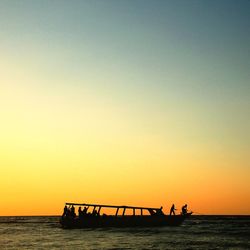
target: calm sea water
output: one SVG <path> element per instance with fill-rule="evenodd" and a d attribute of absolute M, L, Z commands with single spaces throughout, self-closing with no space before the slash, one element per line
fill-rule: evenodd
<path fill-rule="evenodd" d="M 60 227 L 59 222 L 59 217 L 52 217 L 44 216 L 42 217 L 0 217 L 0 249 L 96 249 L 250 249 L 250 216 L 193 216 L 185 221 L 183 225 L 176 227 L 150 228 L 125 228 L 119 229 L 115 228 L 103 229 L 81 229 L 65 230 Z"/>

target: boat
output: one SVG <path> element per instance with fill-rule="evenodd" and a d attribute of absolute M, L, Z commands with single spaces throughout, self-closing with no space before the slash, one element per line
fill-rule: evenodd
<path fill-rule="evenodd" d="M 64 212 L 60 219 L 60 223 L 62 228 L 66 229 L 79 228 L 90 228 L 113 227 L 152 227 L 173 226 L 177 226 L 182 224 L 185 219 L 191 216 L 192 212 L 186 212 L 185 214 L 171 215 L 165 215 L 162 210 L 162 207 L 158 208 L 146 207 L 126 206 L 106 205 L 97 204 L 75 203 L 70 203 L 66 202 L 65 205 Z M 114 215 L 108 215 L 104 213 L 101 216 L 101 209 L 114 209 Z M 76 217 L 75 210 L 75 206 L 78 206 L 79 215 Z M 82 206 L 85 209 L 81 210 Z"/>

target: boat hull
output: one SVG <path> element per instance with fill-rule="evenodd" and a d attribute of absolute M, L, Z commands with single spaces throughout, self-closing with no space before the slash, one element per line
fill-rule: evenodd
<path fill-rule="evenodd" d="M 182 224 L 185 219 L 191 215 L 191 213 L 184 215 L 180 215 L 168 216 L 164 215 L 158 216 L 98 216 L 94 217 L 92 216 L 88 216 L 81 218 L 63 217 L 59 220 L 63 228 L 87 228 L 110 227 L 150 227 L 173 226 L 177 226 Z"/>

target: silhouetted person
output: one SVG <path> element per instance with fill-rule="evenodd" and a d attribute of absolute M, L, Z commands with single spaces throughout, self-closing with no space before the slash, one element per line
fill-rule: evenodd
<path fill-rule="evenodd" d="M 187 204 L 185 204 L 182 208 L 182 214 L 185 215 L 187 214 Z"/>
<path fill-rule="evenodd" d="M 86 215 L 87 213 L 88 207 L 85 206 L 82 212 L 83 215 Z"/>
<path fill-rule="evenodd" d="M 94 209 L 92 213 L 93 216 L 97 216 L 97 211 Z"/>
<path fill-rule="evenodd" d="M 163 207 L 161 207 L 161 208 L 156 210 L 156 215 L 164 215 L 164 214 L 162 210 Z"/>
<path fill-rule="evenodd" d="M 63 213 L 62 217 L 63 215 L 63 217 L 67 215 L 68 213 L 68 207 L 65 205 Z"/>
<path fill-rule="evenodd" d="M 71 211 L 71 215 L 74 219 L 76 217 L 75 210 L 75 208 L 72 204 Z"/>
<path fill-rule="evenodd" d="M 81 207 L 79 207 L 78 210 L 78 214 L 79 218 L 81 218 L 83 214 L 83 210 L 82 212 Z"/>
<path fill-rule="evenodd" d="M 175 215 L 175 209 L 176 211 L 175 206 L 173 203 L 172 206 L 170 210 L 170 217 L 172 214 Z"/>

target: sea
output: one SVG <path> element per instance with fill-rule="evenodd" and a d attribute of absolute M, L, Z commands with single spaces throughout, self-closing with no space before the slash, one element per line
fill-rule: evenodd
<path fill-rule="evenodd" d="M 250 249 L 250 216 L 194 216 L 189 217 L 181 226 L 174 227 L 122 228 L 74 229 L 62 229 L 60 225 L 58 216 L 38 216 L 0 217 L 0 250 L 19 249 L 97 249 L 180 249 Z"/>

